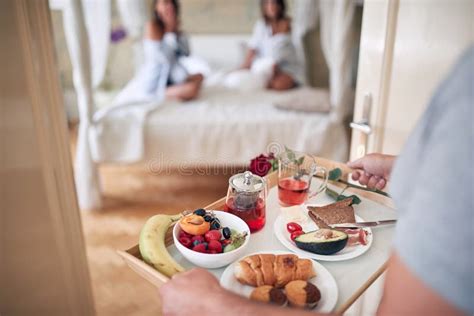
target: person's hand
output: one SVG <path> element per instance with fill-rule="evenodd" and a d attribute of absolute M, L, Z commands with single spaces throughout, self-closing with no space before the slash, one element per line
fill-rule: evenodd
<path fill-rule="evenodd" d="M 373 189 L 377 189 L 381 190 L 385 187 L 389 179 L 392 167 L 395 160 L 395 156 L 386 155 L 378 154 L 368 154 L 368 155 L 347 164 L 350 168 L 355 169 L 352 174 L 352 179 L 359 182 L 360 184 L 365 185 L 369 188 Z"/>
<path fill-rule="evenodd" d="M 149 39 L 156 40 L 162 40 L 164 33 L 162 26 L 161 26 L 153 21 L 149 21 L 146 25 L 145 32 L 145 37 Z"/>
<path fill-rule="evenodd" d="M 225 309 L 231 306 L 234 295 L 222 288 L 219 284 L 218 280 L 210 273 L 206 270 L 202 269 L 193 269 L 176 275 L 159 289 L 162 301 L 163 315 L 199 315 L 204 313 L 210 315 L 220 314 L 225 315 L 226 311 Z"/>
<path fill-rule="evenodd" d="M 163 19 L 165 26 L 165 33 L 171 32 L 172 33 L 177 33 L 179 28 L 179 21 L 176 15 L 170 15 L 168 16 L 164 16 Z"/>

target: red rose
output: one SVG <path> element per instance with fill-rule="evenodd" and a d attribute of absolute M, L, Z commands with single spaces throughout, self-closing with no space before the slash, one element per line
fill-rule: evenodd
<path fill-rule="evenodd" d="M 272 166 L 271 160 L 273 159 L 273 154 L 268 155 L 270 156 L 264 156 L 266 155 L 262 154 L 257 157 L 251 160 L 249 170 L 250 171 L 254 174 L 260 176 L 264 176 L 271 170 Z"/>

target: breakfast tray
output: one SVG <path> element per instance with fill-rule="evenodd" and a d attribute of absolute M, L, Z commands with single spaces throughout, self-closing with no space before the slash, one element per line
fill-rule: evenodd
<path fill-rule="evenodd" d="M 369 250 L 361 256 L 347 261 L 335 262 L 318 261 L 335 277 L 339 291 L 339 295 L 335 310 L 338 314 L 345 312 L 357 299 L 386 269 L 394 227 L 390 225 L 373 229 L 374 242 Z M 269 190 L 266 209 L 267 216 L 267 222 L 264 228 L 259 232 L 252 234 L 250 243 L 246 253 L 276 250 L 284 250 L 289 252 L 277 239 L 273 233 L 273 223 L 279 211 L 276 183 L 278 175 L 274 172 L 266 176 Z M 358 190 L 353 192 L 363 199 L 360 205 L 355 206 L 355 212 L 367 221 L 397 218 L 390 199 L 373 193 Z M 141 259 L 138 244 L 126 250 L 118 252 L 130 268 L 152 284 L 157 287 L 168 281 L 168 277 L 162 274 Z M 186 268 L 190 268 L 194 266 L 185 260 L 173 245 L 172 228 L 169 228 L 166 238 L 166 244 L 171 255 L 182 265 Z M 344 165 L 321 158 L 315 158 L 318 164 L 324 166 L 329 170 L 338 167 L 343 171 L 343 178 L 351 171 Z M 225 197 L 205 207 L 210 210 L 224 210 Z M 324 194 L 316 196 L 317 202 L 328 203 L 334 202 Z M 208 270 L 219 278 L 225 268 Z M 319 179 L 314 179 L 314 185 L 319 185 Z M 329 185 L 334 189 L 338 189 L 339 185 Z"/>

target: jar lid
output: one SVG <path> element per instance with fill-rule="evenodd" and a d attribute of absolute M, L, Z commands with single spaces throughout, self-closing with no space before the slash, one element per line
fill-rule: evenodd
<path fill-rule="evenodd" d="M 244 173 L 237 174 L 233 176 L 229 179 L 229 183 L 236 191 L 243 192 L 258 192 L 262 191 L 264 187 L 265 181 L 262 177 L 255 175 L 249 171 L 245 171 Z"/>

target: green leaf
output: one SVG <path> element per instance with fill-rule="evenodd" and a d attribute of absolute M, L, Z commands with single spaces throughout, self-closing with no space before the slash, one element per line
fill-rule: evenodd
<path fill-rule="evenodd" d="M 340 168 L 336 168 L 334 169 L 329 171 L 328 180 L 335 181 L 337 181 L 342 175 L 342 170 Z"/>
<path fill-rule="evenodd" d="M 296 159 L 295 153 L 292 150 L 285 146 L 285 150 L 289 160 L 294 162 Z"/>
<path fill-rule="evenodd" d="M 340 201 L 348 198 L 352 198 L 352 205 L 356 205 L 361 203 L 362 202 L 360 198 L 359 197 L 355 195 L 347 196 L 340 194 L 333 190 L 328 187 L 326 187 L 326 191 L 325 189 L 326 194 L 336 201 Z"/>
<path fill-rule="evenodd" d="M 336 200 L 336 201 L 340 201 L 351 197 L 352 201 L 351 205 L 357 205 L 361 203 L 362 202 L 360 198 L 359 197 L 355 195 L 347 196 L 343 195 L 339 195 Z"/>
<path fill-rule="evenodd" d="M 296 162 L 297 165 L 299 166 L 303 164 L 305 157 L 303 156 L 299 158 Z"/>
<path fill-rule="evenodd" d="M 352 204 L 356 204 L 357 205 L 361 203 L 363 201 L 356 195 L 352 195 L 349 197 L 351 197 L 353 201 Z"/>
<path fill-rule="evenodd" d="M 294 152 L 291 151 L 287 153 L 288 158 L 289 160 L 294 162 L 296 159 L 296 157 Z"/>
<path fill-rule="evenodd" d="M 272 165 L 272 171 L 274 171 L 278 169 L 278 159 L 272 159 L 274 160 L 270 160 L 270 161 Z"/>

